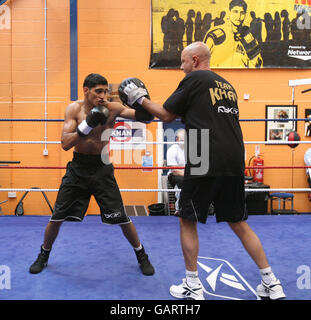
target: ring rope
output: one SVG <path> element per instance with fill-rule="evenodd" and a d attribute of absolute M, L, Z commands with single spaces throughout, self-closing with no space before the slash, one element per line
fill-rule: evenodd
<path fill-rule="evenodd" d="M 155 170 L 160 169 L 158 170 L 164 169 L 162 170 L 177 169 L 183 169 L 186 167 L 182 166 L 167 167 L 161 166 L 163 167 L 141 166 L 135 166 L 131 167 L 127 166 L 114 166 L 114 169 L 139 169 L 145 169 L 149 170 L 153 169 Z M 0 164 L 0 169 L 66 169 L 66 167 L 64 166 L 1 166 Z"/>
<path fill-rule="evenodd" d="M 61 141 L 0 141 L 0 144 L 61 144 Z"/>
<path fill-rule="evenodd" d="M 130 166 L 114 166 L 114 169 L 135 170 L 140 169 L 145 170 L 143 169 L 154 170 L 161 170 L 180 169 L 185 169 L 185 167 L 183 166 L 168 166 L 170 167 L 164 166 Z M 0 169 L 66 169 L 66 167 L 64 166 L 7 166 L 9 165 L 4 166 L 0 165 Z M 307 169 L 311 168 L 311 166 L 245 166 L 245 169 Z"/>
<path fill-rule="evenodd" d="M 0 118 L 0 122 L 64 122 L 64 119 L 46 119 L 26 118 L 19 118 L 21 119 L 15 118 Z M 239 119 L 240 122 L 259 122 L 263 121 L 267 122 L 271 121 L 275 122 L 279 122 L 300 121 L 310 121 L 310 118 L 297 118 L 277 119 L 257 119 L 253 118 L 255 119 Z M 127 119 L 123 120 L 119 119 L 116 119 L 116 122 L 122 122 L 127 121 L 132 122 L 137 120 Z M 157 120 L 152 120 L 152 122 L 163 122 L 160 120 L 155 119 Z M 180 119 L 176 119 L 177 121 L 181 121 Z"/>
<path fill-rule="evenodd" d="M 0 141 L 0 144 L 61 144 L 61 141 Z M 182 144 L 182 142 L 171 141 L 169 142 L 154 142 L 150 141 L 136 142 L 138 141 L 130 142 L 116 142 L 112 141 L 111 144 L 174 144 L 179 143 L 177 144 Z"/>
<path fill-rule="evenodd" d="M 267 188 L 249 189 L 245 188 L 245 192 L 290 192 L 288 191 L 295 192 L 311 192 L 311 188 L 273 188 L 269 189 Z M 60 189 L 42 189 L 20 188 L 0 188 L 0 192 L 56 192 Z M 121 192 L 179 192 L 182 190 L 180 189 L 120 189 Z"/>
<path fill-rule="evenodd" d="M 276 145 L 280 145 L 299 144 L 311 144 L 311 141 L 244 141 L 244 144 L 259 144 Z M 162 144 L 175 144 L 177 143 L 182 144 L 182 142 L 170 141 L 159 142 L 151 141 L 145 141 L 141 142 L 137 141 L 129 142 L 131 141 L 122 142 L 118 142 L 112 141 L 111 144 L 116 144 L 114 145 L 122 144 L 126 145 L 127 144 L 140 144 L 138 145 L 145 144 L 150 145 L 155 144 L 153 145 Z M 0 144 L 61 144 L 61 141 L 0 141 Z"/>
<path fill-rule="evenodd" d="M 258 144 L 275 145 L 281 145 L 298 144 L 310 144 L 311 142 L 311 141 L 245 141 L 244 144 Z"/>

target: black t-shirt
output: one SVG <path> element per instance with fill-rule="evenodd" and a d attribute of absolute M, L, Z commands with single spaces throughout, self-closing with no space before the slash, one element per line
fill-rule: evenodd
<path fill-rule="evenodd" d="M 187 74 L 181 82 L 178 87 L 163 105 L 166 110 L 182 118 L 185 124 L 186 133 L 185 146 L 186 167 L 185 172 L 185 178 L 189 177 L 212 176 L 235 176 L 244 175 L 244 146 L 242 133 L 239 122 L 239 113 L 237 101 L 237 95 L 234 89 L 230 83 L 212 71 L 206 70 L 199 70 Z"/>

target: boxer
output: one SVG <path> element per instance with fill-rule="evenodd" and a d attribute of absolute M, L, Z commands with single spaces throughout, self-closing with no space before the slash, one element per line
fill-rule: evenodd
<path fill-rule="evenodd" d="M 63 221 L 82 221 L 88 208 L 91 195 L 93 195 L 100 209 L 101 218 L 103 223 L 111 225 L 119 225 L 125 237 L 134 249 L 140 267 L 143 274 L 148 276 L 153 275 L 155 271 L 139 239 L 135 226 L 125 212 L 122 199 L 118 185 L 114 176 L 114 166 L 108 161 L 103 161 L 102 151 L 109 141 L 109 137 L 103 141 L 101 135 L 105 132 L 111 133 L 116 118 L 121 117 L 141 121 L 150 120 L 151 118 L 148 112 L 137 113 L 135 109 L 126 107 L 119 102 L 107 102 L 108 92 L 108 82 L 104 77 L 98 74 L 89 74 L 85 79 L 83 85 L 84 99 L 72 103 L 66 108 L 61 140 L 62 147 L 65 151 L 73 149 L 73 159 L 67 165 L 66 173 L 62 179 L 52 216 L 45 229 L 44 240 L 37 258 L 28 271 L 33 274 L 41 272 L 47 265 L 52 246 L 57 236 Z"/>

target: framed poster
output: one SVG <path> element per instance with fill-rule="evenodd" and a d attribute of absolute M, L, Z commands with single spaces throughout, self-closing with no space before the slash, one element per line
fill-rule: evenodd
<path fill-rule="evenodd" d="M 161 69 L 179 69 L 181 63 L 180 59 L 182 50 L 188 45 L 197 41 L 203 41 L 211 49 L 211 57 L 210 64 L 212 69 L 232 69 L 285 68 L 311 69 L 311 49 L 310 22 L 311 0 L 284 0 L 280 1 L 270 0 L 189 0 L 182 1 L 172 0 L 152 0 L 151 17 L 151 53 L 149 67 Z"/>
<path fill-rule="evenodd" d="M 286 141 L 287 134 L 291 131 L 296 131 L 297 126 L 297 122 L 291 119 L 296 119 L 297 115 L 297 105 L 266 105 L 266 119 L 269 121 L 266 121 L 265 137 L 266 141 Z M 272 121 L 273 118 L 277 121 Z"/>
<path fill-rule="evenodd" d="M 310 137 L 311 135 L 311 109 L 305 109 L 305 119 L 306 119 L 310 119 L 308 121 L 306 120 L 305 123 L 305 135 L 306 137 Z"/>

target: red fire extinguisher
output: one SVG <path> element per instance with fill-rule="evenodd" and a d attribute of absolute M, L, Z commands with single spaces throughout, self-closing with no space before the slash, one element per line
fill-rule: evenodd
<path fill-rule="evenodd" d="M 253 181 L 256 182 L 263 183 L 263 168 L 254 168 L 253 173 Z M 264 160 L 258 155 L 253 161 L 253 166 L 256 167 L 263 167 L 264 163 Z"/>

